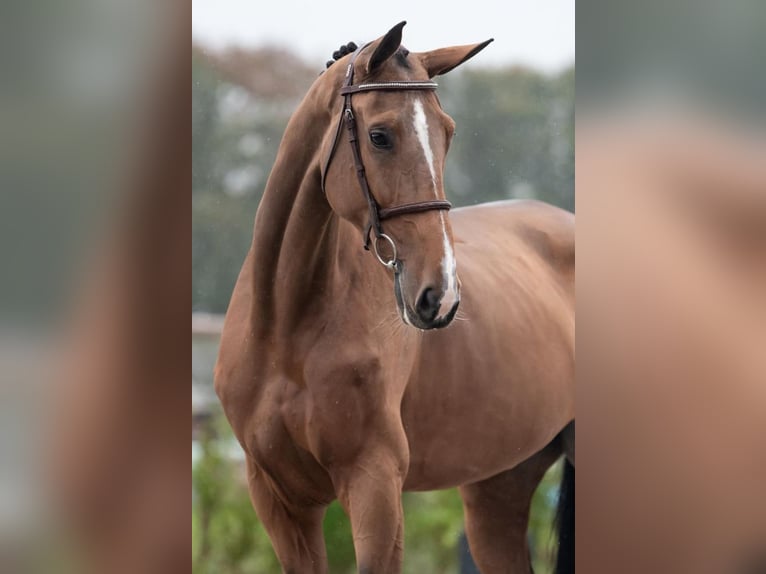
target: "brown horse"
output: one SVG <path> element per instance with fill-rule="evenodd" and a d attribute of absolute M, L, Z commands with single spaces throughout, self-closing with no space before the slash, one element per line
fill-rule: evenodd
<path fill-rule="evenodd" d="M 254 239 L 236 285 L 226 319 L 216 371 L 216 389 L 232 427 L 248 458 L 250 495 L 285 572 L 327 572 L 322 522 L 326 506 L 337 497 L 350 517 L 359 572 L 391 574 L 401 571 L 403 547 L 402 491 L 461 487 L 470 550 L 483 573 L 530 571 L 526 532 L 531 496 L 547 468 L 565 451 L 568 458 L 565 474 L 571 488 L 574 478 L 574 216 L 538 202 L 504 202 L 456 210 L 448 217 L 442 170 L 455 125 L 440 107 L 431 78 L 456 68 L 490 42 L 411 54 L 400 45 L 403 21 L 381 38 L 342 57 L 317 79 L 290 121 L 255 220 Z M 378 259 L 361 248 L 370 242 Z"/>

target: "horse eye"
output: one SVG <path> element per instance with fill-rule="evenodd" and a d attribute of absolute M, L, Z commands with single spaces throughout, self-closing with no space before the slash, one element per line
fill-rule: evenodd
<path fill-rule="evenodd" d="M 375 147 L 386 149 L 391 147 L 391 142 L 386 132 L 382 130 L 374 130 L 370 130 L 369 136 L 371 141 Z"/>

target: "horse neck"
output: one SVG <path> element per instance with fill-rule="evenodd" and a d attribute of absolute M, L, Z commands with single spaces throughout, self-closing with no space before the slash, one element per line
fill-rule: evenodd
<path fill-rule="evenodd" d="M 358 230 L 338 217 L 332 210 L 321 188 L 319 144 L 332 118 L 327 114 L 317 114 L 305 101 L 290 120 L 256 216 L 251 262 L 254 292 L 251 311 L 257 325 L 256 332 L 259 336 L 284 340 L 290 339 L 308 312 L 315 315 L 324 309 L 339 287 L 348 284 L 351 277 L 360 272 L 358 252 L 361 248 L 362 240 Z M 313 147 L 305 142 L 318 142 Z"/>

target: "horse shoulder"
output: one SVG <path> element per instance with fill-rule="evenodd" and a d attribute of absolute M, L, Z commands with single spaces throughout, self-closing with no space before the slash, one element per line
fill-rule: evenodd
<path fill-rule="evenodd" d="M 307 395 L 305 436 L 308 447 L 319 462 L 326 467 L 342 467 L 357 462 L 365 451 L 372 452 L 380 448 L 392 451 L 401 459 L 409 458 L 401 420 L 400 405 L 406 381 L 403 377 L 398 383 L 386 361 L 362 341 L 333 344 L 334 352 L 329 352 L 324 344 L 318 346 L 315 353 L 307 357 L 306 370 L 306 388 Z"/>

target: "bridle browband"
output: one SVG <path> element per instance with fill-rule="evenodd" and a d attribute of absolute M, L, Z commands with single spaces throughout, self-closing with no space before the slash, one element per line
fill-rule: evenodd
<path fill-rule="evenodd" d="M 372 243 L 375 255 L 384 266 L 397 272 L 400 270 L 400 262 L 397 257 L 396 243 L 382 231 L 381 222 L 398 216 L 434 210 L 450 210 L 451 202 L 444 200 L 432 200 L 408 203 L 393 207 L 381 208 L 371 193 L 361 156 L 355 117 L 352 106 L 352 96 L 357 93 L 372 91 L 435 90 L 438 85 L 431 81 L 410 81 L 376 82 L 353 85 L 355 59 L 368 44 L 356 48 L 348 65 L 344 82 L 339 94 L 345 99 L 336 130 L 333 143 L 321 174 L 321 185 L 324 192 L 326 175 L 337 147 L 344 122 L 347 129 L 358 180 L 363 195 L 368 204 L 369 218 L 364 233 L 364 248 L 369 251 L 371 230 L 375 235 L 375 239 Z M 381 240 L 387 241 L 393 251 L 390 260 L 384 260 L 379 253 L 377 243 Z"/>

